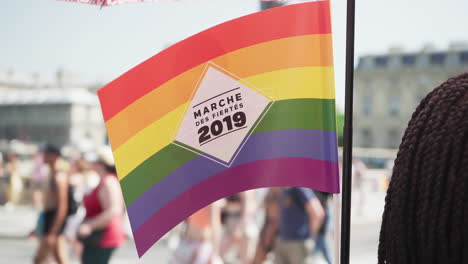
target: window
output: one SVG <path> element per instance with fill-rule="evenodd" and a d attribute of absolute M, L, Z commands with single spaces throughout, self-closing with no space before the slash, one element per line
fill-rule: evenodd
<path fill-rule="evenodd" d="M 402 64 L 406 66 L 410 66 L 415 64 L 416 60 L 416 55 L 403 55 L 401 58 Z"/>
<path fill-rule="evenodd" d="M 466 64 L 468 64 L 468 51 L 464 51 L 460 53 L 460 62 Z"/>
<path fill-rule="evenodd" d="M 369 96 L 367 96 L 363 98 L 362 109 L 363 115 L 367 116 L 371 115 L 372 111 L 372 98 Z"/>
<path fill-rule="evenodd" d="M 375 65 L 378 67 L 383 67 L 387 66 L 388 62 L 388 57 L 386 56 L 377 56 L 376 58 L 375 56 L 374 62 L 375 60 Z"/>
<path fill-rule="evenodd" d="M 442 65 L 444 63 L 447 56 L 446 57 L 446 53 L 434 53 L 430 55 L 430 63 L 433 65 Z"/>
<path fill-rule="evenodd" d="M 370 129 L 366 128 L 365 127 L 362 131 L 362 134 L 364 138 L 368 138 L 372 136 L 372 133 Z"/>
<path fill-rule="evenodd" d="M 365 67 L 365 59 L 361 57 L 360 59 L 359 57 L 359 60 L 357 68 L 360 69 L 364 67 Z"/>
<path fill-rule="evenodd" d="M 396 129 L 390 129 L 388 132 L 387 147 L 390 148 L 398 148 L 400 141 L 399 135 L 399 131 Z"/>
<path fill-rule="evenodd" d="M 372 130 L 368 128 L 364 128 L 363 130 L 362 128 L 362 147 L 372 147 L 373 145 L 373 137 Z"/>
<path fill-rule="evenodd" d="M 389 105 L 389 111 L 390 115 L 394 117 L 399 115 L 400 111 L 400 101 L 399 97 L 395 96 L 391 96 L 390 98 Z"/>

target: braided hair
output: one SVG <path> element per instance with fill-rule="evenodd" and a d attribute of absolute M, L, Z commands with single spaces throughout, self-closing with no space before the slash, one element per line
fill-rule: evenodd
<path fill-rule="evenodd" d="M 414 112 L 403 137 L 395 163 L 389 188 L 386 196 L 379 243 L 378 264 L 430 264 L 439 263 L 468 264 L 468 72 L 448 80 L 427 95 Z"/>

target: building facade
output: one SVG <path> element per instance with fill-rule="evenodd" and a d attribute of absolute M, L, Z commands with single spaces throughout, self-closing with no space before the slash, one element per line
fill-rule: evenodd
<path fill-rule="evenodd" d="M 86 88 L 79 88 L 66 85 L 59 78 L 57 82 L 36 82 L 34 78 L 19 78 L 17 73 L 15 78 L 11 78 L 11 74 L 5 74 L 3 79 L 0 73 L 0 139 L 11 140 L 17 139 L 22 141 L 36 143 L 50 143 L 60 146 L 70 145 L 82 148 L 88 148 L 104 144 L 106 139 L 105 128 L 97 96 Z"/>
<path fill-rule="evenodd" d="M 364 56 L 360 58 L 355 73 L 354 129 L 354 146 L 368 148 L 398 148 L 405 129 L 412 114 L 419 103 L 431 90 L 452 76 L 468 71 L 468 46 L 457 44 L 444 51 L 436 51 L 431 48 L 425 48 L 421 51 L 416 53 L 406 53 L 398 49 L 393 49 L 387 54 Z"/>

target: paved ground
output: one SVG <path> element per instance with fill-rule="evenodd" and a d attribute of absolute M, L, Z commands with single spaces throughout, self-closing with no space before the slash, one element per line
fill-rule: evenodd
<path fill-rule="evenodd" d="M 376 183 L 369 181 L 366 186 L 365 197 L 365 202 L 361 210 L 358 210 L 358 205 L 360 200 L 357 191 L 353 196 L 353 208 L 351 242 L 351 263 L 364 264 L 376 263 L 376 257 L 380 224 L 384 198 L 384 193 L 376 190 Z M 4 263 L 31 263 L 31 259 L 38 242 L 25 239 L 26 235 L 33 229 L 37 216 L 37 212 L 28 207 L 17 207 L 8 209 L 4 207 L 0 209 L 0 256 L 2 261 L 7 260 L 9 261 Z M 171 253 L 165 241 L 157 244 L 140 260 L 137 259 L 135 249 L 133 244 L 130 240 L 126 245 L 117 251 L 115 257 L 112 262 L 113 264 L 142 263 L 168 263 Z M 320 259 L 316 258 L 313 263 L 318 264 L 325 263 Z"/>
<path fill-rule="evenodd" d="M 37 246 L 37 242 L 20 239 L 13 239 L 0 239 L 0 255 L 2 263 L 16 263 L 20 264 L 31 263 L 33 254 Z M 120 248 L 116 253 L 115 257 L 111 263 L 114 264 L 121 264 L 138 263 L 138 261 L 133 243 L 127 243 L 124 247 Z M 170 256 L 170 252 L 164 247 L 159 246 L 152 249 L 145 258 L 145 262 L 139 262 L 142 263 L 166 263 Z M 74 261 L 71 263 L 79 263 L 78 261 Z M 6 260 L 9 262 L 2 262 Z"/>

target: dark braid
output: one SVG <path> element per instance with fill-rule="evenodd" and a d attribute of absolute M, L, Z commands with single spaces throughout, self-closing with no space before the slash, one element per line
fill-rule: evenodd
<path fill-rule="evenodd" d="M 466 202 L 468 199 L 468 195 L 466 191 L 466 188 L 468 185 L 466 177 L 465 177 L 464 181 L 465 185 L 465 189 L 461 190 L 465 192 L 465 196 L 461 198 L 460 202 L 461 202 L 462 206 L 458 209 L 461 211 L 462 227 L 463 227 L 461 231 L 462 240 L 462 244 L 461 248 L 462 250 L 461 263 L 468 263 L 468 224 L 466 224 L 468 221 L 468 202 Z M 465 152 L 462 160 L 462 164 L 468 164 L 468 152 Z M 468 140 L 465 144 L 465 149 L 468 148 Z M 461 173 L 465 173 L 466 176 L 466 171 L 465 172 L 461 172 Z"/>
<path fill-rule="evenodd" d="M 418 120 L 425 120 L 425 118 L 415 118 L 420 115 L 422 111 L 426 109 L 426 105 L 428 105 L 430 101 L 430 97 L 440 89 L 436 87 L 436 89 L 432 91 L 429 95 L 422 100 L 414 113 L 413 112 L 412 118 L 409 123 L 409 127 L 414 127 Z M 383 216 L 383 222 L 380 235 L 381 237 L 385 236 L 388 237 L 392 234 L 387 234 L 385 227 L 387 222 L 389 218 L 388 214 L 391 210 L 390 202 L 389 201 L 392 196 L 391 192 L 393 188 L 389 188 L 386 198 L 385 208 Z M 416 131 L 411 130 L 407 129 L 404 134 L 400 148 L 402 150 L 407 148 L 408 142 L 408 138 L 412 138 Z M 378 252 L 379 259 L 379 263 L 384 263 L 385 248 L 381 243 L 379 246 L 379 254 Z M 402 158 L 401 155 L 408 151 L 400 151 L 395 161 L 395 164 L 399 164 Z"/>
<path fill-rule="evenodd" d="M 424 204 L 427 210 L 422 212 L 422 219 L 426 219 L 429 221 L 421 221 L 422 224 L 426 223 L 423 235 L 427 234 L 425 241 L 428 242 L 424 248 L 428 252 L 424 254 L 423 261 L 428 263 L 439 254 L 446 252 L 445 244 L 443 238 L 437 235 L 438 229 L 438 221 L 444 217 L 440 215 L 441 201 L 444 195 L 444 185 L 446 181 L 449 152 L 448 148 L 450 148 L 447 136 L 453 134 L 453 127 L 448 127 L 447 117 L 452 113 L 452 108 L 455 102 L 460 99 L 461 92 L 459 87 L 455 86 L 449 90 L 451 92 L 442 94 L 433 112 L 431 120 L 432 122 L 428 122 L 427 130 L 429 130 L 427 136 L 422 138 L 420 144 L 427 147 L 426 156 L 424 161 L 426 165 L 422 167 L 421 175 L 425 175 L 424 196 L 418 202 Z M 450 81 L 441 86 L 452 87 Z"/>
<path fill-rule="evenodd" d="M 463 171 L 457 171 L 460 167 L 461 155 L 456 155 L 456 153 L 463 153 L 463 149 L 467 140 L 466 135 L 466 122 L 465 118 L 468 114 L 468 92 L 463 101 L 453 109 L 453 113 L 447 121 L 447 127 L 453 128 L 453 137 L 447 140 L 446 149 L 452 152 L 445 154 L 448 160 L 447 164 L 454 165 L 446 167 L 447 175 L 447 180 L 445 185 L 445 189 L 441 194 L 443 200 L 440 209 L 440 213 L 438 229 L 438 236 L 440 240 L 441 247 L 439 251 L 439 262 L 445 261 L 445 263 L 460 263 L 459 254 L 452 253 L 453 249 L 459 247 L 461 242 L 460 233 L 452 223 L 456 223 L 460 221 L 460 212 L 459 207 L 463 205 L 463 200 L 459 197 L 453 197 L 457 193 L 463 192 L 464 189 L 459 187 L 465 185 L 466 177 L 463 177 Z M 462 222 L 457 225 L 461 226 Z M 449 253 L 450 246 L 452 248 Z"/>
<path fill-rule="evenodd" d="M 411 193 L 409 188 L 412 186 L 405 181 L 399 180 L 391 181 L 392 188 L 395 193 L 392 195 L 397 196 L 402 198 L 394 201 L 393 205 L 392 214 L 388 216 L 390 222 L 395 223 L 395 229 L 390 231 L 391 242 L 397 253 L 393 257 L 392 262 L 399 263 L 406 263 L 410 260 L 406 259 L 410 256 L 407 251 L 404 240 L 397 234 L 407 233 L 407 226 L 405 222 L 400 220 L 401 218 L 406 219 L 412 219 L 407 213 L 408 212 L 405 201 L 412 200 L 407 197 L 412 194 Z M 408 153 L 414 153 L 419 145 L 413 144 L 420 138 L 421 132 L 424 136 L 424 126 L 420 125 L 427 121 L 430 125 L 432 120 L 428 119 L 428 109 L 432 109 L 434 105 L 434 101 L 429 101 L 426 106 L 420 109 L 419 117 L 409 124 L 413 129 L 407 129 L 404 139 L 400 147 L 401 150 L 395 162 L 395 166 L 402 168 L 398 173 L 393 175 L 393 178 L 400 178 L 411 174 L 410 170 L 414 164 L 414 159 L 419 156 L 411 155 L 407 156 Z M 438 90 L 434 95 L 438 95 Z"/>
<path fill-rule="evenodd" d="M 457 77 L 450 79 L 435 89 L 424 98 L 413 114 L 403 137 L 395 163 L 391 180 L 385 201 L 378 255 L 378 264 L 426 264 L 439 263 L 468 264 L 468 195 L 468 107 L 468 72 Z"/>

